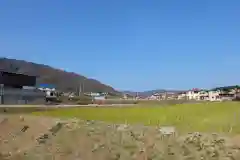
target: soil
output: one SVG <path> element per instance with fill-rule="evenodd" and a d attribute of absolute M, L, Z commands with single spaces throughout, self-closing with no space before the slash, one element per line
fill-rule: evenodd
<path fill-rule="evenodd" d="M 136 126 L 132 126 L 125 124 L 108 124 L 103 122 L 89 121 L 85 121 L 77 119 L 61 119 L 46 117 L 42 117 L 26 115 L 6 115 L 2 114 L 0 117 L 0 159 L 14 159 L 19 160 L 32 159 L 36 160 L 40 159 L 49 160 L 47 159 L 64 160 L 70 159 L 77 160 L 129 160 L 133 159 L 140 160 L 158 160 L 162 159 L 167 160 L 179 160 L 190 159 L 194 160 L 203 159 L 215 160 L 240 159 L 239 151 L 240 137 L 238 136 L 231 138 L 224 138 L 196 133 L 183 136 L 177 136 L 177 134 L 168 135 L 164 135 L 159 132 L 159 128 L 154 127 Z"/>

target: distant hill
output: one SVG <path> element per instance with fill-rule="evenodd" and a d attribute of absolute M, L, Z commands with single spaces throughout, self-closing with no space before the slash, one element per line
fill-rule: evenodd
<path fill-rule="evenodd" d="M 213 88 L 212 90 L 227 90 L 236 89 L 240 89 L 240 86 L 238 85 L 232 85 L 230 86 L 225 86 Z"/>
<path fill-rule="evenodd" d="M 139 96 L 143 96 L 144 97 L 153 95 L 155 93 L 166 93 L 164 92 L 170 93 L 174 93 L 183 92 L 179 90 L 171 90 L 159 89 L 155 89 L 157 90 L 152 90 L 140 92 L 127 91 L 123 91 L 123 93 L 128 94 L 134 96 L 136 96 L 137 93 Z"/>
<path fill-rule="evenodd" d="M 37 84 L 45 83 L 46 84 L 52 84 L 56 86 L 59 89 L 63 91 L 76 91 L 80 84 L 84 84 L 84 91 L 87 92 L 110 92 L 114 94 L 120 93 L 110 86 L 104 84 L 94 79 L 91 79 L 83 76 L 76 73 L 71 72 L 67 72 L 63 70 L 57 69 L 46 65 L 29 62 L 22 60 L 10 59 L 4 58 L 0 58 L 0 69 L 2 70 L 9 71 L 31 75 L 34 75 L 38 76 L 37 80 Z"/>

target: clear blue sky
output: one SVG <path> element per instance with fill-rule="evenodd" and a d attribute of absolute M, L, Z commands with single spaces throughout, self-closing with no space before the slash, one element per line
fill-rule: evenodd
<path fill-rule="evenodd" d="M 0 56 L 5 57 L 25 60 L 49 65 L 69 71 L 73 71 L 91 78 L 95 78 L 118 89 L 139 91 L 158 88 L 175 89 L 187 89 L 195 87 L 207 88 L 222 85 L 240 84 L 240 78 L 240 8 L 240 0 L 234 0 L 114 0 L 0 0 Z"/>

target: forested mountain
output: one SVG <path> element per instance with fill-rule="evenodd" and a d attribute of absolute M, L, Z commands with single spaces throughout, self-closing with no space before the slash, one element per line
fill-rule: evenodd
<path fill-rule="evenodd" d="M 55 85 L 58 89 L 65 91 L 76 91 L 78 87 L 79 88 L 80 84 L 82 85 L 82 89 L 86 92 L 108 92 L 117 94 L 120 93 L 110 86 L 106 85 L 102 83 L 97 80 L 88 78 L 79 74 L 71 72 L 67 72 L 63 70 L 57 69 L 46 65 L 29 62 L 22 60 L 11 59 L 5 58 L 0 58 L 0 69 L 2 70 L 25 74 L 38 76 L 37 81 L 38 84 L 44 83 L 51 84 Z"/>

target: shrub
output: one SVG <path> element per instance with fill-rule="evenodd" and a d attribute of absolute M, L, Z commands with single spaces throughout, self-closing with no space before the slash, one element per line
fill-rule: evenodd
<path fill-rule="evenodd" d="M 83 105 L 92 104 L 92 98 L 88 96 L 82 96 L 78 97 L 78 98 L 76 102 L 78 103 L 76 104 Z"/>

